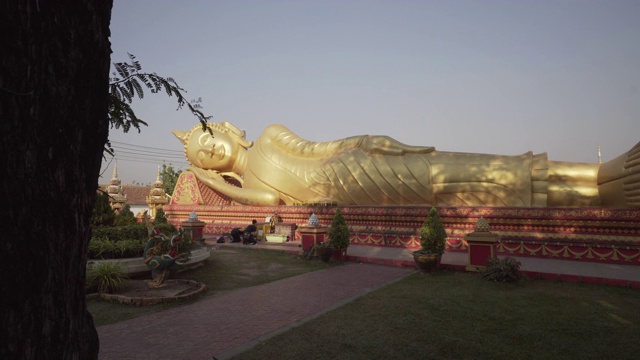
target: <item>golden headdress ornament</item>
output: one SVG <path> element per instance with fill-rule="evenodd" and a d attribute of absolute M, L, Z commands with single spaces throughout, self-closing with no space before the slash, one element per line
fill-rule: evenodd
<path fill-rule="evenodd" d="M 214 132 L 218 132 L 227 134 L 235 140 L 242 146 L 248 149 L 253 146 L 253 141 L 249 141 L 245 138 L 246 134 L 246 131 L 240 129 L 235 126 L 227 121 L 224 121 L 220 123 L 207 123 L 207 132 L 210 128 Z M 200 124 L 195 126 L 189 131 L 177 130 L 171 131 L 184 145 L 188 144 L 190 138 L 194 131 L 204 128 Z"/>

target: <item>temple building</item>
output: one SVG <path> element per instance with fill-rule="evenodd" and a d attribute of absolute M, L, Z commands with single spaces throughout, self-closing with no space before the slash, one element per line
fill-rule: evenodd
<path fill-rule="evenodd" d="M 108 194 L 110 203 L 113 210 L 118 214 L 125 205 L 129 205 L 130 209 L 140 220 L 144 211 L 147 210 L 150 217 L 154 218 L 158 209 L 161 209 L 166 204 L 170 202 L 171 197 L 164 191 L 159 168 L 156 179 L 152 186 L 126 185 L 122 185 L 117 172 L 117 162 L 114 167 L 113 175 L 108 185 L 100 185 L 100 188 Z"/>

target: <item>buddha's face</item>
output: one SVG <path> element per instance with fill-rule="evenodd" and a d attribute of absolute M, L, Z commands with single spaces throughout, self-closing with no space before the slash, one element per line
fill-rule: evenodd
<path fill-rule="evenodd" d="M 191 135 L 186 146 L 187 159 L 194 165 L 201 168 L 222 171 L 231 171 L 235 162 L 239 145 L 227 134 L 215 131 L 213 136 L 206 131 L 202 131 L 202 129 L 196 129 Z"/>

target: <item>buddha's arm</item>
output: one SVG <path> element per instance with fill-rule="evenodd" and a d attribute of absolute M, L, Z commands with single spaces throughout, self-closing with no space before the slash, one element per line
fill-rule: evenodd
<path fill-rule="evenodd" d="M 375 136 L 367 135 L 355 136 L 333 141 L 321 142 L 317 142 L 306 140 L 293 133 L 283 125 L 276 124 L 268 127 L 265 131 L 263 135 L 273 143 L 282 148 L 286 151 L 299 156 L 313 158 L 331 156 L 341 151 L 352 148 L 360 148 L 372 154 L 397 155 L 402 155 L 408 153 L 428 153 L 436 150 L 432 147 L 409 146 L 387 136 Z"/>
<path fill-rule="evenodd" d="M 187 170 L 192 171 L 199 181 L 203 183 L 212 189 L 217 191 L 231 198 L 235 201 L 242 204 L 247 205 L 269 206 L 278 205 L 280 200 L 278 195 L 276 192 L 267 190 L 253 189 L 239 188 L 226 182 L 222 176 L 216 172 L 211 170 L 205 170 L 194 167 L 188 167 Z"/>
<path fill-rule="evenodd" d="M 428 153 L 434 151 L 435 147 L 424 147 L 407 145 L 387 136 L 373 136 L 367 135 L 362 137 L 364 138 L 360 147 L 372 154 L 397 155 L 403 155 L 407 153 Z"/>

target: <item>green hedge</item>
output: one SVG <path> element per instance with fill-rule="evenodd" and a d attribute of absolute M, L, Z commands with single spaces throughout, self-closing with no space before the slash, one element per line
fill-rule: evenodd
<path fill-rule="evenodd" d="M 126 240 L 144 240 L 148 239 L 148 232 L 145 224 L 140 223 L 134 225 L 114 227 L 94 227 L 92 230 L 92 240 L 95 238 L 105 238 L 115 242 Z M 164 235 L 172 235 L 177 232 L 176 228 L 170 224 L 159 224 L 155 225 Z"/>
<path fill-rule="evenodd" d="M 142 257 L 145 245 L 148 241 L 148 231 L 145 224 L 135 224 L 135 225 L 115 227 L 97 227 L 92 229 L 92 237 L 89 243 L 89 250 L 88 255 L 89 259 L 112 259 L 123 258 Z M 176 228 L 169 224 L 157 224 L 156 226 L 165 236 L 170 237 L 177 232 Z"/>

